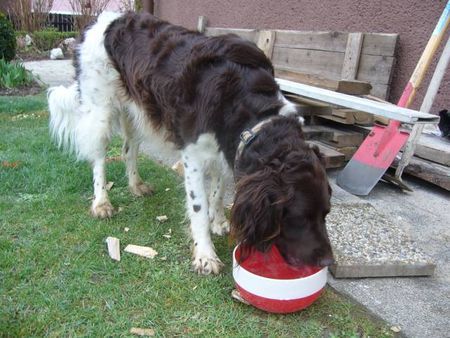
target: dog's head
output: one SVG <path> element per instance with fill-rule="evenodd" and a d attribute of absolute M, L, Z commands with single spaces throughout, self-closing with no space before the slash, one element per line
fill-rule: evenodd
<path fill-rule="evenodd" d="M 246 252 L 254 248 L 261 251 L 266 251 L 275 244 L 288 263 L 296 266 L 307 265 L 327 266 L 333 264 L 333 257 L 324 219 L 330 210 L 331 189 L 326 174 L 321 154 L 316 146 L 310 146 L 304 142 L 300 125 L 294 126 L 294 119 L 284 119 L 290 122 L 274 123 L 269 128 L 280 129 L 273 131 L 268 130 L 260 134 L 248 150 L 244 162 L 239 164 L 237 187 L 232 213 L 233 234 Z"/>

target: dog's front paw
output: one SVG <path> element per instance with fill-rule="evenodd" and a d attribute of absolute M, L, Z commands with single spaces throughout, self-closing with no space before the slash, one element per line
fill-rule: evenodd
<path fill-rule="evenodd" d="M 130 190 L 134 195 L 139 197 L 153 194 L 154 191 L 152 187 L 149 185 L 143 182 L 141 182 L 133 186 L 130 186 Z"/>
<path fill-rule="evenodd" d="M 221 236 L 227 234 L 230 230 L 230 225 L 228 221 L 229 220 L 223 219 L 221 220 L 216 221 L 215 219 L 211 225 L 211 229 L 212 233 Z"/>
<path fill-rule="evenodd" d="M 110 218 L 112 217 L 114 213 L 114 209 L 110 202 L 108 201 L 98 204 L 93 204 L 91 208 L 91 214 L 95 217 L 103 219 L 106 218 Z"/>
<path fill-rule="evenodd" d="M 218 274 L 224 265 L 218 257 L 214 255 L 215 256 L 211 257 L 206 255 L 196 255 L 192 263 L 195 272 L 199 274 L 205 275 L 214 274 Z"/>

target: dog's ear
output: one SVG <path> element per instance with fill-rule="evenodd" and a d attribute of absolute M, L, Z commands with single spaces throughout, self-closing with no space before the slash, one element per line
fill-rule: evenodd
<path fill-rule="evenodd" d="M 280 233 L 283 208 L 283 196 L 280 196 L 280 187 L 276 180 L 276 174 L 269 168 L 267 167 L 262 170 L 256 172 L 251 175 L 245 176 L 238 182 L 233 206 L 231 213 L 232 234 L 239 243 L 244 247 L 252 249 L 255 248 L 261 251 L 265 251 L 269 249 L 274 240 Z"/>

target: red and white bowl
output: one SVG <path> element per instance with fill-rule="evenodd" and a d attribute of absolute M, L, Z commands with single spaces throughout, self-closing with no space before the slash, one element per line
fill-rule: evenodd
<path fill-rule="evenodd" d="M 240 248 L 238 244 L 233 252 L 233 277 L 237 288 L 242 298 L 257 308 L 268 312 L 277 313 L 289 313 L 301 310 L 312 304 L 320 295 L 327 282 L 327 267 L 324 268 L 307 266 L 303 267 L 296 267 L 288 264 L 284 259 L 274 244 L 268 253 L 262 253 L 254 249 L 249 257 L 239 264 L 240 258 Z"/>

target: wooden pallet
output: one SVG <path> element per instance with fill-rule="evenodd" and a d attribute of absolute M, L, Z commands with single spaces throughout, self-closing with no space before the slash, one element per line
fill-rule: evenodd
<path fill-rule="evenodd" d="M 323 78 L 333 80 L 356 80 L 369 83 L 372 87 L 371 94 L 386 100 L 389 94 L 392 72 L 395 61 L 395 52 L 398 38 L 398 34 L 371 33 L 321 32 L 316 32 L 285 30 L 262 30 L 207 27 L 205 17 L 200 17 L 198 29 L 208 35 L 212 36 L 233 33 L 256 43 L 266 54 L 270 58 L 276 69 L 314 75 Z"/>

